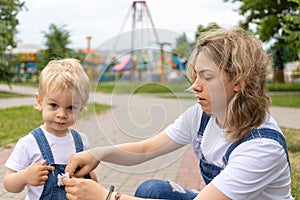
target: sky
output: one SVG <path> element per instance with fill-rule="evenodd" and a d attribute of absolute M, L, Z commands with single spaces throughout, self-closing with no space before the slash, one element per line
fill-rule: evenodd
<path fill-rule="evenodd" d="M 25 44 L 31 44 L 43 47 L 45 42 L 44 33 L 49 33 L 49 25 L 52 23 L 60 27 L 65 26 L 65 30 L 70 31 L 71 48 L 86 48 L 88 43 L 86 37 L 91 36 L 92 38 L 90 42 L 92 48 L 95 48 L 121 33 L 132 30 L 131 6 L 133 1 L 127 0 L 25 0 L 26 9 L 20 12 L 17 16 L 19 23 L 17 27 L 18 33 L 15 38 Z M 238 9 L 238 5 L 228 2 L 226 3 L 221 0 L 148 0 L 146 3 L 151 15 L 154 26 L 159 29 L 168 30 L 180 34 L 185 33 L 189 39 L 193 40 L 198 25 L 207 26 L 210 22 L 215 22 L 219 25 L 225 27 L 235 26 L 243 17 L 233 10 Z M 151 22 L 146 25 L 151 28 Z M 124 28 L 121 27 L 124 23 Z"/>

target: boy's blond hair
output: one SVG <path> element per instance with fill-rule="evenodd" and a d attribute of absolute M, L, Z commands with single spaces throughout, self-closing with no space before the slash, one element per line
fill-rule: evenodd
<path fill-rule="evenodd" d="M 71 89 L 77 92 L 79 96 L 78 97 L 82 102 L 82 104 L 86 104 L 88 100 L 89 96 L 90 88 L 90 84 L 89 79 L 80 63 L 77 59 L 67 58 L 68 59 L 54 60 L 50 61 L 40 74 L 39 81 L 39 85 L 38 92 L 40 96 L 41 101 L 45 95 L 49 92 L 54 92 L 61 91 L 67 89 Z"/>
<path fill-rule="evenodd" d="M 269 112 L 270 98 L 267 93 L 266 85 L 267 67 L 270 63 L 269 55 L 263 50 L 261 41 L 256 38 L 239 27 L 235 27 L 231 29 L 215 29 L 201 34 L 193 51 L 187 66 L 187 73 L 191 81 L 194 82 L 196 77 L 195 66 L 197 57 L 201 51 L 215 63 L 219 69 L 226 73 L 232 83 L 240 82 L 241 89 L 233 98 L 229 103 L 226 113 L 226 120 L 225 125 L 227 137 L 232 142 L 238 141 L 245 137 L 251 129 L 259 127 L 264 122 L 266 114 Z"/>

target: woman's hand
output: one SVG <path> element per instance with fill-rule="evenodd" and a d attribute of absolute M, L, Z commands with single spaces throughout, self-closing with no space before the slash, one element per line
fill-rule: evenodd
<path fill-rule="evenodd" d="M 83 151 L 72 155 L 71 156 L 67 164 L 65 171 L 70 173 L 71 175 L 73 174 L 77 177 L 81 177 L 90 172 L 97 167 L 100 161 L 99 161 L 88 151 Z"/>
<path fill-rule="evenodd" d="M 64 180 L 63 178 L 63 183 L 65 186 L 66 194 L 67 192 L 66 197 L 70 200 L 94 200 L 95 198 L 100 200 L 102 199 L 104 200 L 108 193 L 108 190 L 102 187 L 101 185 L 94 181 L 90 179 L 70 178 L 65 178 Z"/>

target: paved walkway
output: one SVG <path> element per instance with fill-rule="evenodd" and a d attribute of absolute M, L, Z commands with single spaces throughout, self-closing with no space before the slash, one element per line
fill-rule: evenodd
<path fill-rule="evenodd" d="M 112 109 L 100 115 L 90 115 L 76 124 L 76 129 L 87 134 L 92 147 L 119 144 L 119 143 L 137 141 L 149 137 L 159 132 L 175 119 L 187 108 L 196 102 L 186 99 L 163 99 L 147 95 L 111 95 L 96 93 L 90 95 L 90 101 L 105 104 L 112 105 Z M 194 180 L 200 180 L 200 176 L 198 172 L 198 165 L 195 157 L 192 151 L 188 146 L 173 153 L 133 167 L 122 167 L 106 163 L 102 163 L 96 170 L 97 175 L 100 182 L 103 186 L 108 187 L 112 184 L 122 193 L 132 194 L 136 188 L 143 180 L 151 178 L 166 179 L 176 181 L 182 185 L 191 188 L 197 188 L 201 187 L 201 183 Z M 300 109 L 295 109 L 272 107 L 271 114 L 274 115 L 280 126 L 284 127 L 300 129 L 299 119 L 300 115 Z M 0 99 L 0 108 L 10 107 L 22 105 L 34 105 L 35 101 L 33 97 L 6 99 Z M 0 199 L 24 199 L 25 191 L 19 194 L 12 194 L 5 191 L 1 181 L 0 188 Z M 0 176 L 3 177 L 5 169 L 3 165 L 11 149 L 2 150 L 0 152 Z M 13 86 L 14 92 L 32 95 L 36 92 L 36 89 L 28 87 L 21 87 Z M 6 85 L 0 85 L 0 91 L 10 91 Z"/>

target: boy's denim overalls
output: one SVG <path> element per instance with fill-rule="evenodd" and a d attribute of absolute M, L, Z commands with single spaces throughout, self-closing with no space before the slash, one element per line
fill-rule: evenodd
<path fill-rule="evenodd" d="M 159 199 L 182 200 L 192 200 L 197 196 L 197 192 L 188 189 L 180 186 L 173 182 L 161 180 L 152 179 L 144 182 L 138 187 L 135 193 L 135 197 L 150 198 Z M 198 138 L 193 142 L 197 142 L 196 147 L 200 147 L 198 149 L 194 149 L 196 154 L 196 155 L 200 157 L 200 162 L 199 164 L 202 176 L 206 184 L 210 183 L 210 181 L 220 173 L 224 168 L 219 167 L 214 165 L 207 162 L 200 149 L 201 141 L 204 131 L 210 117 L 207 114 L 203 112 L 201 120 L 200 127 L 198 133 Z M 228 148 L 223 158 L 224 166 L 228 165 L 228 159 L 232 151 L 240 144 L 249 140 L 260 138 L 267 138 L 275 140 L 281 144 L 285 151 L 287 156 L 287 160 L 289 164 L 288 150 L 285 139 L 281 133 L 275 130 L 271 129 L 263 128 L 265 129 L 255 129 L 251 130 L 246 137 L 242 140 L 238 142 L 231 144 Z"/>
<path fill-rule="evenodd" d="M 67 199 L 66 196 L 65 187 L 63 186 L 58 187 L 57 184 L 57 175 L 63 173 L 65 169 L 66 165 L 64 164 L 56 164 L 53 158 L 52 152 L 48 142 L 41 128 L 37 128 L 31 132 L 35 138 L 39 147 L 43 157 L 46 161 L 46 165 L 50 165 L 55 167 L 55 171 L 49 171 L 48 178 L 44 186 L 43 192 L 42 193 L 40 199 L 47 200 L 62 200 Z M 83 151 L 83 145 L 82 140 L 80 134 L 76 131 L 72 129 L 71 128 L 71 132 L 75 143 L 76 151 L 77 152 Z M 86 174 L 85 178 L 90 178 L 90 174 Z"/>

